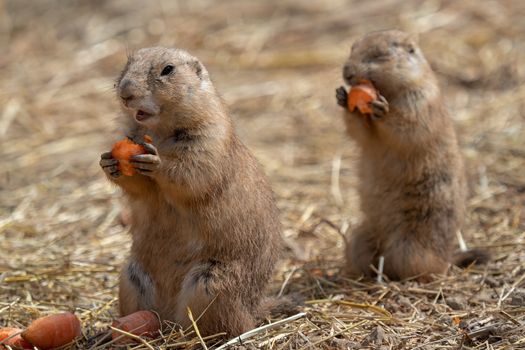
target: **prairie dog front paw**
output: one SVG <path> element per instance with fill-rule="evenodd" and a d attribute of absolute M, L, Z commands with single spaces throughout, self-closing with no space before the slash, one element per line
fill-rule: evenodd
<path fill-rule="evenodd" d="M 148 176 L 152 176 L 159 168 L 161 164 L 161 160 L 159 156 L 156 148 L 153 144 L 149 143 L 140 143 L 145 149 L 147 153 L 139 155 L 131 156 L 130 163 L 138 173 Z"/>
<path fill-rule="evenodd" d="M 336 90 L 336 94 L 337 104 L 342 107 L 347 108 L 349 108 L 347 106 L 348 94 L 346 90 L 343 86 L 342 86 L 337 89 Z"/>
<path fill-rule="evenodd" d="M 389 104 L 385 97 L 381 95 L 378 95 L 378 99 L 375 100 L 370 103 L 372 110 L 372 117 L 375 119 L 379 119 L 383 118 L 388 114 L 389 110 Z"/>
<path fill-rule="evenodd" d="M 112 156 L 111 152 L 106 152 L 101 155 L 101 160 L 100 158 L 99 164 L 105 173 L 109 176 L 116 179 L 122 175 L 119 169 L 118 168 L 119 161 Z"/>

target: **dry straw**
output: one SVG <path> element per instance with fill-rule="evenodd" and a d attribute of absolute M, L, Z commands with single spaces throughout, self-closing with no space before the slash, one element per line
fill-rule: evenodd
<path fill-rule="evenodd" d="M 509 349 L 525 347 L 525 226 L 524 222 L 525 186 L 525 83 L 525 2 L 520 0 L 482 1 L 423 0 L 334 1 L 163 1 L 151 2 L 114 0 L 103 2 L 14 1 L 0 0 L 0 301 L 0 326 L 25 326 L 36 317 L 65 310 L 74 311 L 82 320 L 83 336 L 72 349 L 105 349 L 113 346 L 108 335 L 110 322 L 117 316 L 118 275 L 131 243 L 121 216 L 123 205 L 118 191 L 106 182 L 98 166 L 98 157 L 118 138 L 118 102 L 111 87 L 129 52 L 143 46 L 162 45 L 184 47 L 202 59 L 233 114 L 240 135 L 262 163 L 272 183 L 282 215 L 287 252 L 269 287 L 269 294 L 295 295 L 304 301 L 295 320 L 279 314 L 261 322 L 259 331 L 233 347 L 278 349 Z M 468 221 L 460 234 L 469 247 L 488 249 L 493 256 L 489 265 L 464 269 L 451 268 L 449 274 L 425 285 L 410 281 L 401 282 L 348 280 L 339 274 L 344 246 L 341 233 L 351 233 L 359 219 L 355 169 L 356 149 L 345 139 L 334 90 L 342 83 L 340 69 L 354 39 L 365 32 L 389 26 L 419 32 L 422 48 L 437 73 L 458 130 L 469 179 Z M 139 341 L 129 349 L 217 348 L 228 340 L 224 335 L 198 336 L 198 318 L 194 326 L 184 331 L 174 324 L 166 324 L 159 339 Z"/>

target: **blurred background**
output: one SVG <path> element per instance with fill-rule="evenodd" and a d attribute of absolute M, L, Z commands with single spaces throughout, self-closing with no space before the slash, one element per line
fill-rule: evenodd
<path fill-rule="evenodd" d="M 340 110 L 335 101 L 335 89 L 342 84 L 341 69 L 353 41 L 369 31 L 396 28 L 419 34 L 421 48 L 438 75 L 445 99 L 456 125 L 468 171 L 470 192 L 468 223 L 462 232 L 469 246 L 490 249 L 494 258 L 487 271 L 471 271 L 478 278 L 492 281 L 482 302 L 471 298 L 458 310 L 474 310 L 479 315 L 486 311 L 482 305 L 500 306 L 512 298 L 500 299 L 513 286 L 513 295 L 525 295 L 523 286 L 525 230 L 523 207 L 525 203 L 525 2 L 520 0 L 418 0 L 206 1 L 122 1 L 0 0 L 0 287 L 0 323 L 5 324 L 24 324 L 28 318 L 57 309 L 75 309 L 91 333 L 104 326 L 115 313 L 118 271 L 127 254 L 130 240 L 120 215 L 123 205 L 119 191 L 108 183 L 98 165 L 99 155 L 123 136 L 117 133 L 118 102 L 112 85 L 126 62 L 126 54 L 139 48 L 157 45 L 184 48 L 202 60 L 231 112 L 240 136 L 265 167 L 275 192 L 284 222 L 287 253 L 273 283 L 274 290 L 295 291 L 307 298 L 337 296 L 364 301 L 384 289 L 359 293 L 353 284 L 346 288 L 323 283 L 334 276 L 341 261 L 343 245 L 342 233 L 349 231 L 359 218 L 354 165 L 356 153 L 352 143 L 345 138 Z M 400 293 L 420 312 L 419 307 L 437 296 L 398 291 L 399 287 L 385 305 L 397 305 Z M 451 282 L 441 290 L 479 296 L 484 284 L 456 286 Z M 349 343 L 362 341 L 375 324 L 372 320 L 342 338 Z M 414 330 L 409 327 L 398 330 L 406 339 L 427 334 L 432 342 L 432 328 Z M 311 310 L 339 318 L 339 308 L 324 304 Z M 302 334 L 311 339 L 324 336 L 324 327 L 316 330 L 306 327 Z M 427 321 L 432 322 L 451 310 L 440 310 Z M 451 277 L 460 280 L 466 275 L 455 271 Z M 508 335 L 499 342 L 520 341 Z M 297 345 L 307 342 L 297 335 Z"/>

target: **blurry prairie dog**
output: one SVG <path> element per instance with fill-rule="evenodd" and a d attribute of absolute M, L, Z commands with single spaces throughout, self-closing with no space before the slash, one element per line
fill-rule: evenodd
<path fill-rule="evenodd" d="M 348 239 L 346 251 L 346 267 L 350 275 L 372 275 L 371 264 L 376 266 L 380 256 L 384 256 L 384 273 L 391 279 L 402 279 L 418 276 L 425 280 L 431 273 L 441 274 L 447 271 L 449 263 L 466 264 L 475 260 L 483 260 L 482 252 L 472 251 L 454 255 L 453 248 L 457 231 L 464 221 L 466 189 L 463 164 L 451 118 L 444 106 L 436 78 L 413 37 L 401 31 L 392 30 L 370 33 L 353 44 L 350 56 L 343 68 L 343 78 L 348 85 L 356 85 L 360 79 L 370 80 L 381 95 L 372 104 L 373 116 L 368 120 L 361 115 L 347 111 L 347 93 L 343 87 L 336 90 L 338 104 L 345 107 L 344 118 L 348 134 L 359 146 L 361 154 L 358 171 L 360 180 L 359 193 L 364 217 L 362 222 Z"/>
<path fill-rule="evenodd" d="M 197 323 L 202 334 L 225 332 L 230 336 L 238 335 L 254 327 L 261 308 L 262 293 L 270 278 L 280 250 L 280 223 L 272 192 L 258 163 L 236 135 L 230 118 L 212 84 L 205 68 L 198 59 L 181 50 L 156 47 L 139 50 L 130 57 L 116 85 L 127 127 L 127 135 L 141 141 L 146 134 L 152 137 L 152 143 L 144 145 L 149 154 L 134 157 L 132 164 L 138 173 L 130 177 L 121 175 L 117 168 L 118 161 L 111 158 L 111 153 L 103 153 L 100 164 L 110 180 L 122 188 L 128 199 L 132 217 L 131 230 L 133 241 L 129 260 L 121 275 L 119 297 L 120 311 L 123 316 L 142 309 L 154 309 L 162 319 L 173 321 L 187 328 L 190 324 L 186 308 L 190 308 L 195 319 L 206 311 Z"/>

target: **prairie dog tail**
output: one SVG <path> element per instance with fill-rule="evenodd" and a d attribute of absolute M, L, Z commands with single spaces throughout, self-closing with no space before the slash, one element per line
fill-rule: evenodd
<path fill-rule="evenodd" d="M 464 268 L 469 266 L 473 264 L 484 264 L 488 262 L 490 258 L 489 252 L 479 249 L 470 249 L 466 251 L 456 252 L 453 257 L 453 264 L 460 267 Z"/>

